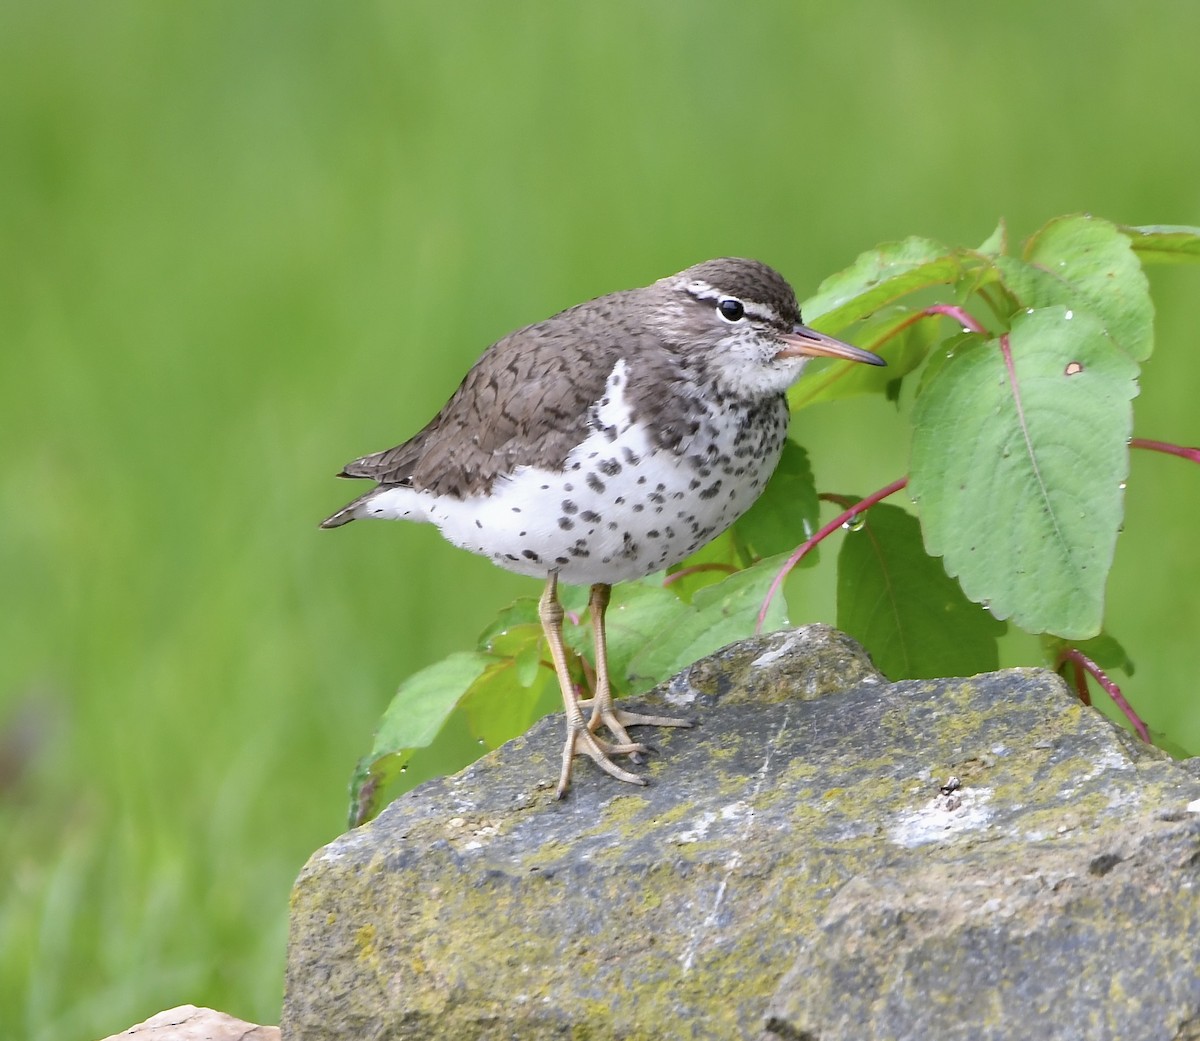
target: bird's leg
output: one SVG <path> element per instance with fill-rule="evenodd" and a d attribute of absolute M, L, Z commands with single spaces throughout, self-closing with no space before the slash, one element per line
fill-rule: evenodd
<path fill-rule="evenodd" d="M 557 574 L 551 572 L 539 603 L 539 615 L 547 640 L 563 698 L 567 725 L 567 736 L 562 758 L 562 764 L 556 797 L 562 799 L 569 786 L 574 756 L 578 750 L 588 755 L 606 772 L 620 780 L 639 785 L 646 785 L 644 779 L 619 767 L 611 761 L 610 755 L 632 753 L 646 750 L 643 746 L 624 740 L 622 744 L 610 745 L 597 739 L 585 722 L 568 668 L 562 635 L 563 609 L 557 597 Z"/>
<path fill-rule="evenodd" d="M 639 725 L 691 727 L 693 722 L 685 719 L 636 713 L 615 708 L 609 680 L 605 623 L 606 610 L 610 599 L 611 585 L 598 583 L 591 587 L 589 605 L 593 625 L 596 677 L 595 695 L 590 701 L 592 712 L 587 727 L 593 734 L 600 725 L 605 726 L 621 746 L 634 744 L 624 727 Z M 640 762 L 640 750 L 631 754 L 635 762 Z M 581 702 L 581 707 L 590 702 Z"/>

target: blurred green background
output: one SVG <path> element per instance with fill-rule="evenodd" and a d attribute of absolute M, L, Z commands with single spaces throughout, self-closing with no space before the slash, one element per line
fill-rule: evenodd
<path fill-rule="evenodd" d="M 486 345 L 508 330 L 590 296 L 643 283 L 715 254 L 755 255 L 785 271 L 803 297 L 865 247 L 913 233 L 974 245 L 1004 216 L 1022 237 L 1053 215 L 1083 210 L 1124 222 L 1200 223 L 1198 10 L 1176 3 L 771 3 L 435 4 L 245 0 L 173 5 L 147 0 L 5 0 L 0 6 L 0 647 L 0 1038 L 96 1038 L 179 1002 L 210 1004 L 262 1023 L 278 1021 L 289 885 L 310 852 L 342 830 L 348 776 L 397 682 L 470 640 L 502 604 L 537 587 L 443 544 L 434 529 L 378 524 L 320 533 L 315 524 L 352 491 L 331 477 L 345 460 L 398 442 L 426 421 Z M 1144 452 L 1134 458 L 1126 527 L 1110 589 L 1109 624 L 1140 666 L 1124 689 L 1152 726 L 1200 750 L 1198 470 Z M 1200 443 L 1200 271 L 1154 270 L 1159 342 L 1138 403 L 1138 435 Z M 797 426 L 824 490 L 867 493 L 906 470 L 905 424 L 883 401 L 855 401 L 806 411 Z M 833 569 L 818 568 L 794 620 L 833 619 Z M 1005 649 L 1010 662 L 1037 662 L 1033 642 L 1015 637 Z"/>

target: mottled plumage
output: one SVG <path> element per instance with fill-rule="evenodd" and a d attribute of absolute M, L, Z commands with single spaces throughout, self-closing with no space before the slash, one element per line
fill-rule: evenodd
<path fill-rule="evenodd" d="M 507 335 L 484 352 L 439 414 L 404 444 L 348 463 L 339 476 L 375 480 L 378 485 L 328 518 L 322 526 L 335 527 L 362 516 L 433 522 L 450 541 L 516 572 L 546 578 L 542 615 L 568 713 L 568 739 L 558 793 L 565 792 L 576 744 L 614 776 L 640 784 L 642 779 L 612 764 L 610 755 L 643 752 L 623 728 L 634 723 L 678 724 L 682 722 L 615 711 L 602 667 L 592 720 L 585 724 L 564 666 L 556 580 L 592 585 L 598 665 L 603 659 L 603 612 L 611 584 L 668 567 L 719 534 L 753 503 L 776 465 L 787 430 L 786 391 L 812 354 L 883 364 L 879 358 L 803 328 L 794 293 L 779 273 L 756 261 L 725 257 L 694 266 L 646 287 L 603 296 Z M 608 746 L 592 734 L 602 724 L 618 741 Z"/>

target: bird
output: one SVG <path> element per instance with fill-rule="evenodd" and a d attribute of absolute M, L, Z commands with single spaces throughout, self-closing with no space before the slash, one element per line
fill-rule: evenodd
<path fill-rule="evenodd" d="M 500 338 L 479 357 L 443 408 L 421 429 L 399 446 L 345 464 L 338 477 L 375 481 L 375 486 L 320 522 L 331 529 L 357 519 L 400 519 L 434 524 L 448 541 L 509 571 L 543 580 L 538 614 L 561 691 L 567 731 L 555 797 L 567 794 L 577 753 L 588 755 L 604 772 L 625 783 L 646 784 L 645 778 L 613 761 L 626 754 L 638 766 L 649 748 L 629 737 L 630 726 L 690 726 L 692 721 L 616 709 L 609 680 L 604 618 L 612 586 L 675 565 L 731 526 L 760 496 L 782 453 L 790 415 L 785 394 L 813 356 L 884 366 L 884 358 L 804 326 L 794 290 L 781 274 L 761 261 L 727 256 L 702 262 L 642 287 L 599 296 Z M 569 673 L 562 633 L 564 613 L 557 593 L 559 582 L 590 587 L 596 678 L 593 698 L 581 701 Z"/>

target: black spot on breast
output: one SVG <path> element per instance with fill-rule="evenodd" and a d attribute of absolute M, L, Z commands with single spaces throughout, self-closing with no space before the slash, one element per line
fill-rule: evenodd
<path fill-rule="evenodd" d="M 594 491 L 601 494 L 605 489 L 605 484 L 596 473 L 588 473 L 586 480 L 589 487 Z"/>
<path fill-rule="evenodd" d="M 522 556 L 534 562 L 540 562 L 540 559 L 537 553 L 531 550 L 527 549 L 522 551 Z"/>
<path fill-rule="evenodd" d="M 712 499 L 718 494 L 722 487 L 722 480 L 717 480 L 709 487 L 699 492 L 699 497 L 705 500 Z"/>
<path fill-rule="evenodd" d="M 585 510 L 579 515 L 581 520 L 594 523 L 602 520 L 601 515 L 591 510 Z"/>
<path fill-rule="evenodd" d="M 563 516 L 558 518 L 558 525 L 562 530 L 567 531 L 574 529 L 574 522 L 568 517 Z"/>
<path fill-rule="evenodd" d="M 565 514 L 574 514 L 578 512 L 578 506 L 571 500 L 567 499 L 562 501 L 561 506 L 562 509 Z"/>
<path fill-rule="evenodd" d="M 611 477 L 616 475 L 621 472 L 623 466 L 615 459 L 611 458 L 602 461 L 598 463 L 598 468 L 606 475 Z"/>

